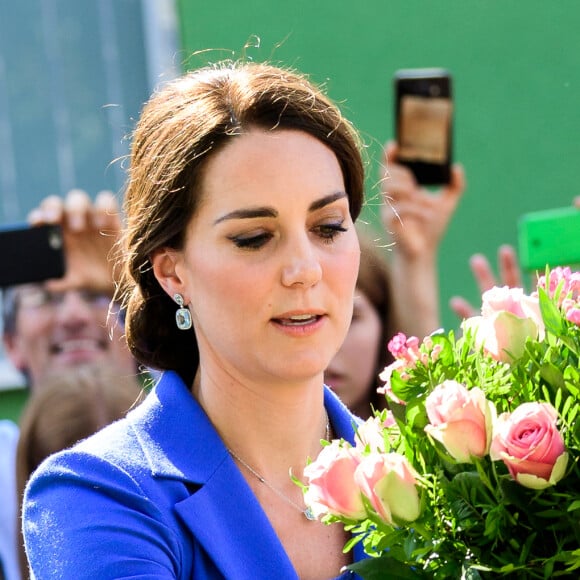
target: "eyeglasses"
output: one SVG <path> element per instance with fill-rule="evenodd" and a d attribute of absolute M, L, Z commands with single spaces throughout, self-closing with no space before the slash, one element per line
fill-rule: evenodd
<path fill-rule="evenodd" d="M 22 288 L 18 291 L 17 299 L 19 307 L 29 309 L 55 309 L 63 304 L 66 298 L 70 293 L 74 293 L 88 306 L 96 309 L 107 310 L 111 303 L 111 295 L 101 292 L 89 289 L 79 289 L 55 292 L 47 289 L 42 286 L 34 286 L 30 285 Z"/>

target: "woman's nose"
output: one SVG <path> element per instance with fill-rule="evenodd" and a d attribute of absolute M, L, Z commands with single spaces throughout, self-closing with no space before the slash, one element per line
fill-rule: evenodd
<path fill-rule="evenodd" d="M 299 285 L 306 287 L 312 286 L 319 282 L 322 276 L 322 267 L 315 248 L 307 241 L 301 241 L 290 244 L 287 261 L 283 268 L 282 275 L 282 285 L 289 287 Z"/>

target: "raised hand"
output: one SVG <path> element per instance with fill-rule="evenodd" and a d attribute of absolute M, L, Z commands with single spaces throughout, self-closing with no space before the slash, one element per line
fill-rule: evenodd
<path fill-rule="evenodd" d="M 515 249 L 509 245 L 501 245 L 498 250 L 498 257 L 499 279 L 495 276 L 492 267 L 488 259 L 483 254 L 474 254 L 469 261 L 470 267 L 481 294 L 494 286 L 522 287 L 523 283 L 523 278 Z M 476 308 L 471 304 L 462 296 L 455 296 L 450 299 L 450 307 L 458 317 L 462 319 L 474 316 L 479 313 L 479 308 Z"/>
<path fill-rule="evenodd" d="M 31 211 L 28 216 L 28 221 L 33 225 L 48 223 L 62 225 L 66 262 L 66 272 L 63 278 L 49 281 L 52 290 L 61 290 L 83 287 L 112 293 L 114 289 L 112 251 L 119 237 L 121 225 L 119 205 L 113 193 L 109 191 L 101 191 L 92 202 L 88 194 L 82 190 L 76 189 L 68 192 L 65 197 L 49 196 L 42 201 L 39 206 Z"/>
<path fill-rule="evenodd" d="M 384 152 L 384 163 L 381 170 L 381 185 L 384 201 L 381 215 L 384 228 L 392 242 L 390 263 L 393 275 L 393 297 L 403 332 L 421 337 L 433 332 L 440 326 L 437 263 L 438 248 L 465 188 L 464 172 L 460 165 L 453 165 L 451 183 L 435 191 L 428 190 L 417 183 L 411 171 L 396 161 L 397 148 L 395 143 L 387 143 Z"/>

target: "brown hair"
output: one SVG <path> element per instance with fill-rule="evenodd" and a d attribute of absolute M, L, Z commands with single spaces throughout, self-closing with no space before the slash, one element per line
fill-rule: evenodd
<path fill-rule="evenodd" d="M 176 306 L 161 288 L 153 274 L 150 258 L 154 251 L 163 247 L 182 249 L 186 227 L 199 207 L 204 167 L 209 159 L 235 138 L 252 127 L 267 130 L 294 129 L 306 132 L 328 146 L 335 154 L 342 170 L 352 218 L 356 219 L 362 206 L 364 193 L 364 172 L 358 136 L 350 124 L 331 101 L 302 75 L 269 64 L 228 62 L 214 65 L 190 73 L 168 84 L 149 100 L 144 109 L 133 136 L 128 182 L 124 206 L 127 222 L 122 248 L 123 269 L 119 291 L 126 311 L 126 335 L 130 349 L 137 360 L 152 368 L 177 370 L 187 384 L 191 384 L 199 363 L 199 355 L 193 330 L 183 331 L 177 329 L 174 321 Z"/>
<path fill-rule="evenodd" d="M 370 391 L 369 396 L 370 402 L 376 410 L 385 407 L 385 400 L 384 395 L 379 395 L 375 389 L 381 384 L 378 375 L 393 360 L 387 348 L 387 343 L 398 331 L 399 327 L 393 302 L 392 281 L 386 256 L 383 256 L 377 243 L 364 235 L 359 234 L 361 253 L 360 266 L 357 281 L 357 287 L 368 299 L 378 314 L 381 324 L 380 350 L 374 375 L 375 383 L 369 386 Z"/>
<path fill-rule="evenodd" d="M 78 441 L 91 435 L 108 424 L 124 416 L 140 399 L 142 392 L 141 387 L 135 376 L 120 374 L 107 367 L 89 365 L 65 370 L 49 376 L 43 381 L 36 385 L 24 408 L 20 421 L 20 434 L 17 448 L 16 469 L 18 497 L 22 498 L 26 483 L 31 474 L 46 457 L 58 451 L 68 448 Z M 27 563 L 21 538 L 19 545 L 19 554 L 22 577 L 27 577 Z"/>

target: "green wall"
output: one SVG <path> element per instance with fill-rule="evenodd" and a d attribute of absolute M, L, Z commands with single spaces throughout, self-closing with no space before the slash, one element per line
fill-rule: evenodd
<path fill-rule="evenodd" d="M 440 250 L 441 300 L 445 326 L 455 325 L 457 321 L 446 305 L 451 295 L 461 293 L 476 301 L 479 295 L 466 263 L 471 254 L 481 251 L 494 260 L 498 244 L 516 242 L 518 216 L 532 210 L 569 205 L 573 196 L 580 193 L 576 178 L 580 146 L 580 3 L 574 0 L 551 2 L 535 0 L 348 0 L 297 0 L 282 3 L 269 0 L 224 0 L 214 3 L 191 0 L 179 0 L 183 53 L 178 56 L 189 68 L 222 58 L 244 55 L 255 60 L 269 60 L 297 67 L 318 82 L 325 82 L 330 95 L 337 100 L 362 133 L 369 151 L 368 205 L 364 217 L 376 224 L 376 166 L 382 143 L 393 136 L 391 76 L 397 68 L 443 66 L 454 73 L 456 105 L 455 156 L 466 168 L 468 188 Z"/>
<path fill-rule="evenodd" d="M 23 388 L 16 388 L 14 389 L 0 390 L 0 419 L 10 419 L 16 422 L 18 422 L 23 408 L 26 402 L 28 394 L 27 390 Z"/>

